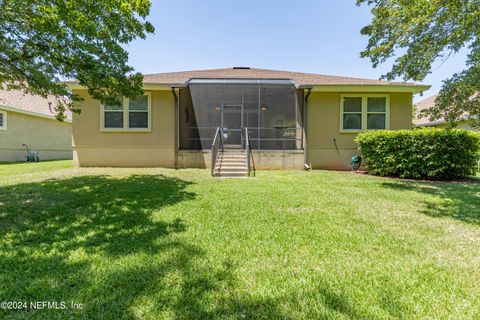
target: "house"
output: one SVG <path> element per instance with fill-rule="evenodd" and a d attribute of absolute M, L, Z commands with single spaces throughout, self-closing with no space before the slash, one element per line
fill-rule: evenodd
<path fill-rule="evenodd" d="M 417 116 L 414 120 L 414 125 L 417 127 L 429 127 L 445 128 L 449 125 L 446 120 L 442 118 L 432 121 L 430 121 L 428 117 L 421 116 Z M 420 101 L 415 104 L 417 114 L 424 110 L 432 108 L 435 104 L 435 102 L 437 95 L 432 96 Z M 460 129 L 473 130 L 477 132 L 478 128 L 474 128 L 472 125 L 472 120 L 469 115 L 465 114 L 461 118 L 456 124 L 456 128 Z"/>
<path fill-rule="evenodd" d="M 315 74 L 240 67 L 219 69 L 151 74 L 144 75 L 144 94 L 134 100 L 123 99 L 116 105 L 103 105 L 89 96 L 86 90 L 75 82 L 68 83 L 72 90 L 84 99 L 78 106 L 82 113 L 73 115 L 74 162 L 80 166 L 154 166 L 184 168 L 209 168 L 212 164 L 212 145 L 221 140 L 225 151 L 245 150 L 247 139 L 251 147 L 252 161 L 256 168 L 275 169 L 302 169 L 306 163 L 314 168 L 344 169 L 348 167 L 352 156 L 358 152 L 354 139 L 357 133 L 366 130 L 412 128 L 412 95 L 421 91 L 428 90 L 429 86 L 407 83 L 391 82 Z"/>
<path fill-rule="evenodd" d="M 42 160 L 65 159 L 72 159 L 72 143 L 71 132 L 72 128 L 71 115 L 63 122 L 58 121 L 55 117 L 55 98 L 52 96 L 45 99 L 39 96 L 24 93 L 20 91 L 14 91 L 0 90 L 0 162 L 25 161 L 26 150 L 23 144 L 27 145 L 31 149 L 39 152 L 38 157 Z"/>

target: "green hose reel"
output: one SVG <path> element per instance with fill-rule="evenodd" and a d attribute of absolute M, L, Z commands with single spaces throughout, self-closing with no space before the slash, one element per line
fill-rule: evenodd
<path fill-rule="evenodd" d="M 353 155 L 351 159 L 351 166 L 353 171 L 355 171 L 359 169 L 361 165 L 362 159 L 363 158 L 359 155 Z"/>

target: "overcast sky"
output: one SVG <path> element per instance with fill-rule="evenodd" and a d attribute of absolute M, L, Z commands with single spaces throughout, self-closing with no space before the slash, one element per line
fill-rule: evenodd
<path fill-rule="evenodd" d="M 360 29 L 372 19 L 367 6 L 357 7 L 354 0 L 305 0 L 301 1 L 273 0 L 154 0 L 148 20 L 154 24 L 156 32 L 145 40 L 137 40 L 126 47 L 130 54 L 130 63 L 140 72 L 149 73 L 242 66 L 377 79 L 389 69 L 388 63 L 374 70 L 369 60 L 360 58 L 359 52 L 366 47 L 367 38 L 360 35 Z M 426 78 L 424 83 L 432 85 L 432 89 L 425 93 L 423 97 L 416 97 L 415 101 L 433 95 L 440 89 L 442 80 L 464 67 L 465 51 L 443 63 L 437 62 L 431 75 Z"/>

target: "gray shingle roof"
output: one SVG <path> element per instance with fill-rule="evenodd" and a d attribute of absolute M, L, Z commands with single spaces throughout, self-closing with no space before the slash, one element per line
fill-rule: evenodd
<path fill-rule="evenodd" d="M 47 116 L 55 117 L 56 114 L 54 108 L 56 105 L 56 101 L 55 96 L 48 96 L 46 99 L 40 96 L 28 94 L 21 91 L 0 90 L 0 106 L 4 106 L 37 114 Z M 67 111 L 67 119 L 71 120 L 71 113 Z M 49 102 L 51 102 L 51 106 L 49 106 Z"/>
<path fill-rule="evenodd" d="M 253 68 L 237 68 L 229 68 L 202 70 L 163 73 L 149 74 L 144 74 L 144 83 L 161 84 L 184 84 L 191 79 L 287 79 L 292 80 L 299 85 L 388 85 L 411 86 L 417 86 L 418 84 L 402 82 L 393 82 L 377 80 L 356 78 L 307 73 L 273 70 Z"/>
<path fill-rule="evenodd" d="M 427 118 L 429 117 L 418 117 L 418 114 L 422 111 L 430 108 L 434 106 L 437 95 L 432 96 L 424 99 L 420 101 L 415 104 L 417 116 L 413 119 L 413 123 L 416 125 L 422 125 L 429 124 L 432 122 Z M 436 120 L 441 122 L 445 120 L 443 118 L 438 120 Z"/>
<path fill-rule="evenodd" d="M 435 105 L 435 101 L 438 95 L 438 94 L 427 98 L 420 101 L 415 104 L 417 113 L 417 116 L 413 120 L 414 125 L 419 126 L 429 126 L 443 124 L 447 121 L 442 117 L 431 122 L 428 117 L 419 117 L 418 114 L 422 111 L 431 108 Z M 459 120 L 459 121 L 472 119 L 472 116 L 468 113 L 463 113 Z"/>

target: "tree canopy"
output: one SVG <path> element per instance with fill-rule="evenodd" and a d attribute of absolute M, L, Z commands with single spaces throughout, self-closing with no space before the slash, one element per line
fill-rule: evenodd
<path fill-rule="evenodd" d="M 369 57 L 375 67 L 391 58 L 395 57 L 392 69 L 382 78 L 390 80 L 400 77 L 405 80 L 422 81 L 432 70 L 433 63 L 443 61 L 464 48 L 468 48 L 469 52 L 464 70 L 460 70 L 449 78 L 444 80 L 442 88 L 437 98 L 435 107 L 425 111 L 425 115 L 432 120 L 443 118 L 452 124 L 464 115 L 468 114 L 474 118 L 474 125 L 480 126 L 480 102 L 480 0 L 357 0 L 357 5 L 366 4 L 370 5 L 373 16 L 372 22 L 361 30 L 361 34 L 369 36 L 368 44 L 365 50 L 361 52 L 361 57 Z"/>
<path fill-rule="evenodd" d="M 21 90 L 46 97 L 49 93 L 59 97 L 58 118 L 63 120 L 67 107 L 75 112 L 73 101 L 80 99 L 73 95 L 62 81 L 68 79 L 75 79 L 86 88 L 91 96 L 105 102 L 113 102 L 119 95 L 134 97 L 142 93 L 142 75 L 134 72 L 133 68 L 128 65 L 128 54 L 122 46 L 137 38 L 145 38 L 147 34 L 155 32 L 152 24 L 145 20 L 149 13 L 151 4 L 148 0 L 0 0 L 0 87 L 15 90 Z"/>

